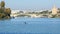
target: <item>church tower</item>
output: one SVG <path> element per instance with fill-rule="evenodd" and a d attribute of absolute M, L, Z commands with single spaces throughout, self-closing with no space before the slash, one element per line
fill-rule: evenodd
<path fill-rule="evenodd" d="M 52 10 L 52 15 L 56 15 L 58 10 L 57 9 L 55 4 L 55 0 L 54 3 Z"/>
<path fill-rule="evenodd" d="M 56 15 L 57 13 L 57 9 L 55 5 L 54 5 L 52 9 L 52 15 Z"/>

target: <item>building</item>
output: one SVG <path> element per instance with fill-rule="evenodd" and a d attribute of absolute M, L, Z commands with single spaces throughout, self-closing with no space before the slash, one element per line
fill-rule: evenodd
<path fill-rule="evenodd" d="M 52 9 L 52 15 L 56 15 L 58 10 L 57 9 L 55 5 L 54 5 Z"/>

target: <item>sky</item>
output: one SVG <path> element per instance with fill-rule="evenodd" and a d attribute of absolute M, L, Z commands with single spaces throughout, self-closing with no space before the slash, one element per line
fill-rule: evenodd
<path fill-rule="evenodd" d="M 55 4 L 57 8 L 60 8 L 60 0 L 4 0 L 6 5 L 5 7 L 10 7 L 12 9 L 19 9 L 23 10 L 26 9 L 24 10 L 30 9 L 35 10 L 39 10 L 42 9 L 40 10 L 45 9 L 51 9 L 53 6 Z M 1 3 L 2 0 L 0 0 Z"/>

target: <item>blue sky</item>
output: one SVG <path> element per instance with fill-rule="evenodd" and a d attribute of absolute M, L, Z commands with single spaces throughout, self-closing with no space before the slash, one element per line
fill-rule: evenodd
<path fill-rule="evenodd" d="M 57 9 L 59 7 L 60 9 L 60 0 L 4 0 L 6 4 L 6 7 L 10 7 L 12 9 L 36 9 L 36 10 L 40 9 L 38 10 L 43 9 L 51 9 L 53 6 L 55 2 Z M 0 0 L 0 1 L 1 1 L 2 0 Z"/>

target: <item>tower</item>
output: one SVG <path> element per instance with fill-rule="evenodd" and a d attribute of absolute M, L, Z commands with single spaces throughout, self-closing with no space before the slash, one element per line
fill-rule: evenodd
<path fill-rule="evenodd" d="M 52 15 L 56 15 L 57 13 L 57 9 L 55 5 L 54 5 L 52 9 Z"/>
<path fill-rule="evenodd" d="M 55 0 L 54 0 L 54 4 L 52 10 L 52 15 L 56 15 L 57 13 L 57 9 L 55 4 Z"/>

